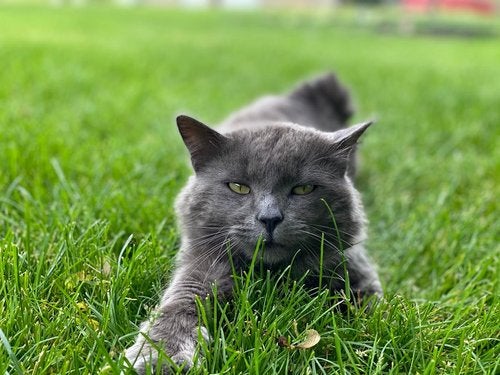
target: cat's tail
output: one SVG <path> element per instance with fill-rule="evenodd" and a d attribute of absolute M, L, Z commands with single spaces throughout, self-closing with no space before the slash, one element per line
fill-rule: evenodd
<path fill-rule="evenodd" d="M 334 74 L 330 72 L 299 84 L 289 95 L 289 98 L 300 103 L 302 108 L 306 108 L 308 115 L 314 124 L 319 130 L 328 131 L 335 131 L 348 126 L 347 122 L 354 113 L 354 106 L 350 94 L 346 87 L 342 85 Z"/>

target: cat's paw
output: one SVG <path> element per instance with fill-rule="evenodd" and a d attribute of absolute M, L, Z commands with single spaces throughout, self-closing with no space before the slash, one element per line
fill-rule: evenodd
<path fill-rule="evenodd" d="M 172 353 L 165 353 L 165 348 L 161 348 L 156 345 L 154 347 L 147 343 L 146 343 L 139 352 L 135 352 L 134 347 L 129 348 L 126 353 L 126 358 L 130 364 L 128 368 L 134 370 L 138 375 L 149 374 L 166 374 L 177 373 L 178 368 L 182 368 L 184 372 L 188 370 L 195 364 L 195 351 L 187 348 L 174 354 Z"/>
<path fill-rule="evenodd" d="M 173 337 L 154 343 L 147 337 L 142 335 L 138 338 L 135 344 L 126 350 L 125 355 L 128 362 L 137 374 L 165 374 L 176 373 L 180 368 L 184 372 L 199 364 L 200 356 L 197 350 L 198 334 L 198 328 L 192 335 L 183 337 Z M 201 337 L 205 340 L 209 340 L 208 332 L 205 327 L 200 327 Z"/>
<path fill-rule="evenodd" d="M 180 352 L 170 356 L 164 356 L 158 353 L 158 349 L 149 347 L 148 347 L 139 352 L 137 357 L 131 356 L 127 352 L 127 359 L 130 364 L 126 365 L 129 370 L 133 369 L 138 375 L 153 374 L 162 374 L 164 375 L 176 373 L 180 367 L 183 371 L 189 370 L 194 364 L 194 353 L 189 351 Z"/>
<path fill-rule="evenodd" d="M 170 358 L 175 365 L 184 369 L 187 370 L 191 368 L 195 365 L 195 359 L 194 361 L 195 354 L 194 352 L 188 351 L 182 351 L 170 357 Z"/>

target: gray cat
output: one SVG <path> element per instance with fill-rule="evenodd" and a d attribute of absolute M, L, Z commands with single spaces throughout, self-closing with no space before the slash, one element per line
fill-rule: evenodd
<path fill-rule="evenodd" d="M 257 240 L 261 238 L 264 244 L 262 259 L 265 268 L 277 272 L 289 266 L 292 277 L 301 278 L 307 273 L 305 282 L 311 289 L 318 288 L 319 273 L 331 291 L 343 291 L 346 286 L 345 277 L 347 273 L 351 292 L 359 296 L 381 295 L 382 291 L 378 276 L 363 247 L 365 217 L 359 194 L 354 188 L 351 180 L 354 174 L 354 150 L 358 139 L 371 123 L 345 128 L 346 122 L 353 112 L 348 92 L 331 73 L 301 84 L 288 94 L 263 98 L 231 116 L 216 131 L 188 116 L 178 116 L 177 123 L 180 133 L 189 152 L 195 173 L 178 196 L 176 206 L 181 232 L 181 245 L 174 274 L 153 319 L 141 326 L 141 332 L 135 344 L 126 350 L 126 357 L 138 373 L 144 373 L 149 366 L 154 368 L 158 360 L 157 348 L 163 349 L 174 362 L 188 368 L 194 365 L 198 334 L 209 340 L 207 329 L 198 326 L 195 298 L 211 295 L 215 283 L 219 298 L 231 297 L 233 266 L 237 271 L 246 269 L 255 253 Z M 323 240 L 323 265 L 319 262 Z"/>

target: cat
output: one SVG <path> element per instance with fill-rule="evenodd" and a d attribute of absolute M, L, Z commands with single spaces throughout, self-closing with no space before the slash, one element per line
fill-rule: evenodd
<path fill-rule="evenodd" d="M 292 277 L 301 278 L 307 273 L 305 284 L 313 289 L 318 287 L 320 267 L 330 290 L 334 292 L 342 291 L 346 285 L 344 277 L 347 273 L 351 291 L 361 296 L 382 296 L 382 288 L 374 266 L 365 253 L 363 245 L 366 220 L 360 197 L 352 182 L 355 172 L 355 148 L 359 138 L 369 126 L 370 122 L 346 128 L 346 123 L 353 113 L 352 102 L 347 90 L 331 72 L 302 83 L 287 94 L 262 98 L 232 115 L 215 130 L 188 116 L 178 116 L 177 123 L 180 134 L 190 154 L 194 173 L 178 196 L 175 205 L 181 232 L 181 247 L 177 257 L 175 271 L 152 321 L 143 323 L 137 341 L 124 354 L 137 373 L 143 374 L 148 367 L 155 368 L 160 347 L 177 364 L 189 368 L 195 364 L 196 346 L 200 331 L 203 339 L 210 340 L 205 327 L 199 327 L 195 298 L 211 295 L 215 283 L 218 299 L 232 296 L 232 270 L 245 270 L 251 261 L 259 238 L 263 241 L 262 261 L 267 270 L 277 271 L 289 266 Z M 323 265 L 318 261 L 323 240 Z M 162 367 L 161 371 L 168 374 L 168 368 Z"/>

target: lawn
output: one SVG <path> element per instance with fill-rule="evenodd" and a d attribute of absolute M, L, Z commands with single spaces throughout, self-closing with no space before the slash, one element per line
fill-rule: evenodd
<path fill-rule="evenodd" d="M 343 315 L 332 308 L 333 300 L 324 293 L 312 298 L 297 284 L 286 281 L 282 288 L 273 288 L 273 281 L 248 275 L 239 281 L 234 302 L 206 307 L 201 314 L 214 339 L 205 346 L 206 358 L 194 373 L 255 374 L 494 374 L 500 371 L 499 239 L 498 200 L 500 193 L 500 51 L 498 38 L 469 39 L 372 33 L 362 27 L 336 26 L 335 19 L 250 13 L 204 13 L 151 9 L 2 7 L 0 17 L 0 374 L 120 373 L 122 351 L 133 342 L 138 325 L 154 307 L 171 272 L 179 240 L 173 209 L 174 198 L 191 171 L 173 120 L 178 113 L 192 114 L 212 125 L 261 94 L 285 90 L 299 80 L 332 69 L 350 87 L 359 107 L 355 121 L 376 117 L 379 121 L 367 134 L 361 147 L 362 161 L 359 182 L 370 221 L 370 235 L 367 245 L 379 266 L 386 297 L 370 314 L 354 309 Z M 312 349 L 295 350 L 277 345 L 281 336 L 295 344 L 303 340 L 306 329 L 317 329 L 322 341 Z"/>

